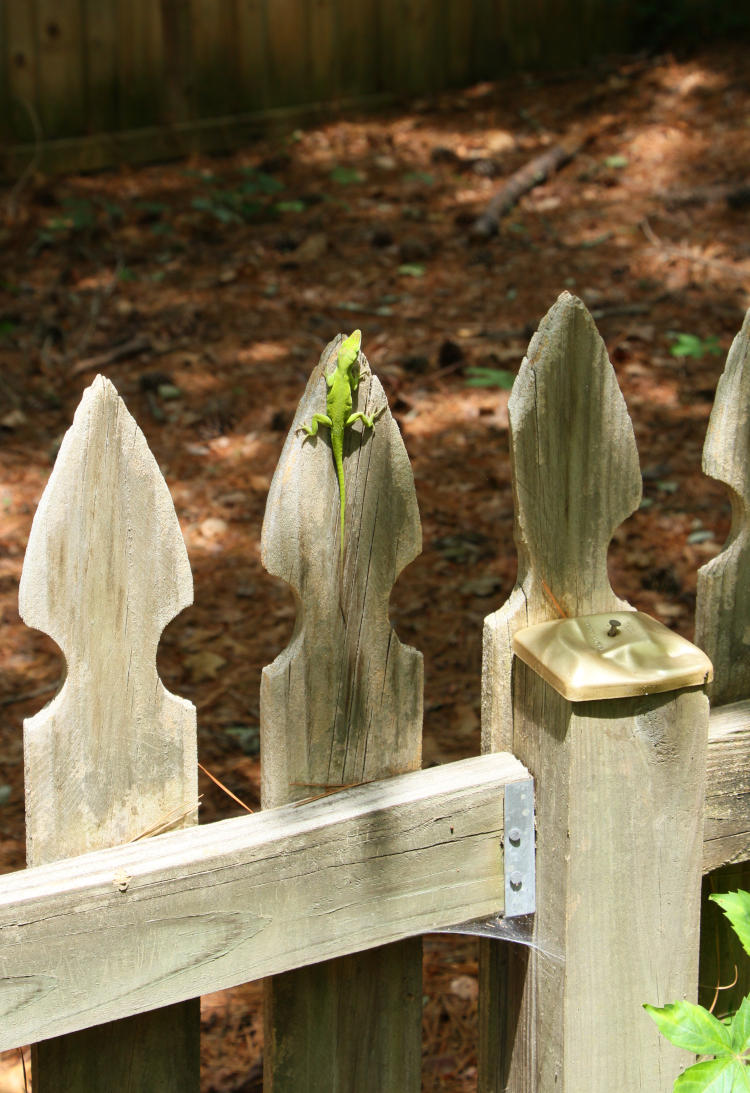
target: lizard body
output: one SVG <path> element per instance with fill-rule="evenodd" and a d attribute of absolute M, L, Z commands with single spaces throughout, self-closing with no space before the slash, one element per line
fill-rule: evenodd
<path fill-rule="evenodd" d="M 327 414 L 314 414 L 309 425 L 301 425 L 299 431 L 304 431 L 308 437 L 316 437 L 320 424 L 330 428 L 331 444 L 338 482 L 340 506 L 340 556 L 343 564 L 345 536 L 345 480 L 343 464 L 344 429 L 360 419 L 366 427 L 372 428 L 380 410 L 371 416 L 358 411 L 352 413 L 352 396 L 359 386 L 360 377 L 356 367 L 361 341 L 361 330 L 355 330 L 339 347 L 336 369 L 325 377 L 327 386 L 326 405 Z"/>

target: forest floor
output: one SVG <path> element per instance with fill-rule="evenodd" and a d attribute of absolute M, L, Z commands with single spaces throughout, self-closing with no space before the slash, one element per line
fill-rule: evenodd
<path fill-rule="evenodd" d="M 98 371 L 110 377 L 145 433 L 172 492 L 194 572 L 196 603 L 168 627 L 159 649 L 159 673 L 169 689 L 197 704 L 200 762 L 253 809 L 259 805 L 259 673 L 288 643 L 295 617 L 291 592 L 260 567 L 259 540 L 266 495 L 295 407 L 323 347 L 335 334 L 362 327 L 364 351 L 385 389 L 412 461 L 423 528 L 424 551 L 399 579 L 390 606 L 400 639 L 422 650 L 425 658 L 425 766 L 478 753 L 482 621 L 508 598 L 516 572 L 506 389 L 468 385 L 471 367 L 516 371 L 538 321 L 565 288 L 580 296 L 597 319 L 633 419 L 644 478 L 644 504 L 614 535 L 609 564 L 614 591 L 690 638 L 698 567 L 718 553 L 729 529 L 730 505 L 724 488 L 701 475 L 701 450 L 717 380 L 750 301 L 750 85 L 745 52 L 730 46 L 690 57 L 620 58 L 583 75 L 512 78 L 374 115 L 341 118 L 225 156 L 62 178 L 27 177 L 0 194 L 0 590 L 0 871 L 24 866 L 22 722 L 55 693 L 62 661 L 52 640 L 23 626 L 17 614 L 18 584 L 32 516 L 82 391 Z M 476 1088 L 476 946 L 472 938 L 425 938 L 425 1091 L 466 1092 Z M 261 986 L 253 984 L 203 999 L 203 1092 L 223 1093 L 258 1087 L 246 1079 L 262 1048 Z M 489 240 L 472 239 L 471 224 L 506 178 L 536 156 L 583 131 L 586 139 L 571 161 L 520 199 Z M 238 805 L 201 774 L 202 822 L 237 814 Z M 0 1093 L 24 1088 L 18 1052 L 0 1057 Z"/>

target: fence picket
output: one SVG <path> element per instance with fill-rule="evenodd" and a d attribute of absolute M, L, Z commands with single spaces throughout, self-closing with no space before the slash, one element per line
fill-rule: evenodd
<path fill-rule="evenodd" d="M 412 473 L 399 431 L 386 407 L 372 430 L 346 429 L 344 453 L 347 502 L 345 520 L 347 539 L 343 571 L 339 559 L 339 495 L 327 429 L 314 440 L 301 437 L 298 427 L 324 408 L 324 376 L 335 362 L 340 338 L 329 344 L 313 372 L 293 422 L 270 489 L 262 534 L 262 557 L 266 569 L 292 586 L 297 604 L 297 622 L 290 645 L 263 672 L 261 690 L 262 791 L 264 808 L 319 794 L 327 787 L 343 786 L 416 769 L 420 766 L 423 688 L 421 654 L 399 642 L 388 620 L 388 600 L 397 575 L 421 550 L 421 534 Z M 369 1093 L 409 1093 L 420 1088 L 421 1032 L 421 942 L 417 938 L 270 979 L 266 997 L 266 1084 L 275 1093 L 367 1089 Z M 386 404 L 382 387 L 360 355 L 361 377 L 356 408 L 372 414 Z"/>
<path fill-rule="evenodd" d="M 565 292 L 546 316 L 531 343 L 509 403 L 519 565 L 518 583 L 507 604 L 485 622 L 482 747 L 510 749 L 534 775 L 537 795 L 537 905 L 533 950 L 482 945 L 479 1090 L 525 1093 L 593 1093 L 608 1087 L 662 1093 L 684 1065 L 684 1055 L 661 1038 L 640 1005 L 696 995 L 698 954 L 690 948 L 697 932 L 708 704 L 701 690 L 587 703 L 568 703 L 521 662 L 511 665 L 510 638 L 519 627 L 558 617 L 629 609 L 611 590 L 606 567 L 607 546 L 615 529 L 639 504 L 640 476 L 632 427 L 601 338 L 582 303 Z"/>
<path fill-rule="evenodd" d="M 192 600 L 192 578 L 185 548 L 167 487 L 143 436 L 109 381 L 100 376 L 87 389 L 64 441 L 34 519 L 20 586 L 20 611 L 26 623 L 51 635 L 66 656 L 67 680 L 52 702 L 24 724 L 28 862 L 37 865 L 131 840 L 169 817 L 179 827 L 197 821 L 196 720 L 192 704 L 167 692 L 156 673 L 156 647 L 165 625 Z M 184 1093 L 198 1088 L 198 1000 L 39 1043 L 33 1054 L 34 1093 L 121 1090 Z"/>
<path fill-rule="evenodd" d="M 696 641 L 714 663 L 714 680 L 708 692 L 714 708 L 743 699 L 750 695 L 750 550 L 750 463 L 750 310 L 730 349 L 724 371 L 719 381 L 709 423 L 703 454 L 703 472 L 727 486 L 732 500 L 732 529 L 723 551 L 697 571 Z M 750 992 L 750 974 L 743 949 L 720 909 L 708 899 L 708 893 L 750 889 L 750 864 L 741 861 L 723 867 L 703 879 L 700 971 L 701 1001 L 710 1006 L 717 984 L 736 983 L 732 989 L 720 992 L 719 1013 L 737 1008 L 742 998 Z"/>

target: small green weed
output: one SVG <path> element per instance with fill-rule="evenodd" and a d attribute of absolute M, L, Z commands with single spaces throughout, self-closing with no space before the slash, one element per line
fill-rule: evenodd
<path fill-rule="evenodd" d="M 713 335 L 703 339 L 696 335 L 680 332 L 669 332 L 668 336 L 672 343 L 670 350 L 671 355 L 677 357 L 688 357 L 700 359 L 707 355 L 717 356 L 721 354 L 721 348 L 718 337 Z"/>
<path fill-rule="evenodd" d="M 424 276 L 425 272 L 425 266 L 417 263 L 404 263 L 399 266 L 398 269 L 399 274 L 416 278 L 420 278 Z"/>
<path fill-rule="evenodd" d="M 466 377 L 465 382 L 467 386 L 476 387 L 495 387 L 510 390 L 515 380 L 515 374 L 506 370 L 484 367 L 474 366 L 466 369 Z"/>
<path fill-rule="evenodd" d="M 242 168 L 242 181 L 233 188 L 223 188 L 213 187 L 204 194 L 194 197 L 191 203 L 193 209 L 208 213 L 222 224 L 233 224 L 255 220 L 261 215 L 268 212 L 268 199 L 284 189 L 284 184 L 271 175 L 253 168 Z M 282 211 L 277 203 L 275 211 Z"/>
<path fill-rule="evenodd" d="M 337 165 L 330 173 L 331 180 L 339 184 L 346 185 L 358 183 L 364 180 L 363 174 L 355 168 L 342 165 Z"/>

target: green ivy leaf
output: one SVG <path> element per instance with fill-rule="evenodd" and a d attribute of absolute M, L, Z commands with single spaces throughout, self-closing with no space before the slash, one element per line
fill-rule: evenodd
<path fill-rule="evenodd" d="M 730 1028 L 733 1050 L 739 1054 L 750 1051 L 750 997 L 744 997 L 739 1008 L 732 1018 Z"/>
<path fill-rule="evenodd" d="M 750 893 L 745 891 L 738 891 L 733 893 L 713 894 L 709 897 L 721 907 L 730 922 L 746 952 L 750 955 Z"/>
<path fill-rule="evenodd" d="M 727 1055 L 732 1053 L 732 1037 L 729 1029 L 703 1007 L 686 1001 L 679 1001 L 660 1008 L 645 1004 L 644 1007 L 655 1022 L 663 1035 L 677 1046 L 700 1055 Z"/>
<path fill-rule="evenodd" d="M 681 1074 L 674 1084 L 674 1093 L 750 1093 L 750 1073 L 744 1064 L 734 1058 L 722 1058 L 694 1064 Z"/>

